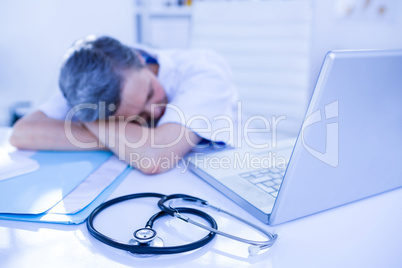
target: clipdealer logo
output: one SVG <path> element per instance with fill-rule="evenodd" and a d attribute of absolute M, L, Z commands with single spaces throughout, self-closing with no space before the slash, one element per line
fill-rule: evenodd
<path fill-rule="evenodd" d="M 321 152 L 311 147 L 306 143 L 305 138 L 305 132 L 311 125 L 324 121 L 321 109 L 316 111 L 310 115 L 306 117 L 302 126 L 301 134 L 301 138 L 303 146 L 312 156 L 321 161 L 333 167 L 337 167 L 339 164 L 339 122 L 326 123 L 326 131 L 325 148 L 325 152 Z M 324 106 L 325 121 L 339 117 L 339 104 L 338 100 Z"/>
<path fill-rule="evenodd" d="M 216 137 L 223 134 L 228 144 L 235 144 L 240 147 L 242 142 L 241 138 L 244 134 L 246 144 L 255 149 L 275 148 L 278 128 L 278 124 L 282 121 L 288 118 L 284 115 L 278 117 L 272 116 L 270 121 L 266 118 L 260 115 L 252 116 L 242 123 L 241 113 L 242 103 L 238 102 L 238 116 L 237 121 L 230 117 L 223 115 L 214 117 L 213 121 L 220 121 L 224 127 L 213 130 L 212 124 L 207 117 L 200 115 L 186 118 L 180 108 L 170 104 L 166 104 L 166 109 L 173 109 L 182 124 L 187 125 L 193 129 L 202 132 L 211 132 L 211 137 Z M 88 142 L 81 142 L 74 137 L 72 130 L 72 125 L 75 113 L 81 109 L 90 109 L 99 110 L 99 117 L 103 120 L 99 120 L 98 138 L 111 147 L 116 148 L 118 157 L 123 160 L 127 149 L 142 147 L 149 140 L 153 148 L 166 148 L 172 146 L 180 140 L 184 138 L 191 144 L 190 138 L 182 131 L 175 141 L 165 144 L 157 144 L 154 135 L 154 131 L 146 131 L 150 128 L 144 127 L 139 135 L 139 139 L 132 143 L 124 134 L 117 140 L 115 130 L 121 133 L 125 133 L 126 126 L 131 123 L 136 123 L 140 125 L 150 127 L 144 119 L 135 115 L 125 118 L 121 116 L 110 116 L 106 121 L 105 116 L 105 109 L 116 108 L 114 107 L 107 107 L 103 101 L 98 104 L 100 105 L 88 103 L 78 105 L 72 108 L 68 113 L 65 120 L 65 133 L 68 140 L 74 145 L 81 148 L 95 148 L 99 145 L 96 141 Z M 339 163 L 339 124 L 336 119 L 339 115 L 339 105 L 338 100 L 324 106 L 324 112 L 320 109 L 307 116 L 303 123 L 299 138 L 307 152 L 317 159 L 333 167 L 337 167 Z M 322 152 L 308 145 L 308 139 L 306 134 L 312 125 L 325 121 L 327 121 L 326 128 L 325 151 Z M 249 133 L 258 132 L 262 130 L 271 133 L 271 139 L 272 143 L 254 144 L 248 136 Z M 143 161 L 143 164 L 153 161 L 161 161 L 166 159 L 143 159 L 134 151 L 130 161 Z M 266 125 L 264 129 L 252 127 L 250 123 L 257 120 L 261 121 Z M 240 164 L 247 162 L 257 162 L 258 158 L 246 158 L 238 162 Z M 206 145 L 194 144 L 194 148 L 201 149 Z M 221 148 L 221 145 L 212 142 L 212 145 L 217 148 Z M 267 162 L 267 159 L 259 162 L 261 164 Z M 174 163 L 177 164 L 179 159 L 175 159 Z M 171 164 L 172 160 L 165 163 Z M 156 162 L 160 164 L 163 162 Z"/>

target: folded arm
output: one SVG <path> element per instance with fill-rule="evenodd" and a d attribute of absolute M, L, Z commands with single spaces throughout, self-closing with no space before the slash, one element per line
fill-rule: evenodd
<path fill-rule="evenodd" d="M 106 149 L 104 145 L 100 143 L 97 138 L 88 131 L 84 125 L 76 122 L 71 122 L 71 127 L 66 128 L 65 121 L 50 118 L 40 111 L 36 111 L 18 120 L 13 128 L 13 131 L 9 142 L 16 147 L 21 149 L 40 150 L 102 150 Z"/>
<path fill-rule="evenodd" d="M 173 123 L 164 124 L 154 128 L 145 127 L 134 123 L 106 121 L 105 125 L 103 122 L 85 123 L 87 129 L 120 158 L 124 160 L 132 166 L 147 174 L 154 174 L 163 172 L 168 170 L 175 166 L 179 160 L 195 146 L 201 139 L 200 137 L 186 127 Z"/>
<path fill-rule="evenodd" d="M 40 111 L 36 111 L 22 118 L 14 125 L 10 143 L 19 149 L 42 150 L 110 150 L 123 160 L 132 166 L 147 174 L 154 174 L 163 172 L 168 170 L 175 166 L 180 159 L 196 144 L 202 139 L 199 136 L 187 128 L 178 124 L 165 124 L 155 128 L 149 128 L 137 124 L 125 122 L 115 122 L 113 121 L 86 123 L 71 122 L 70 126 L 63 121 L 50 118 Z"/>

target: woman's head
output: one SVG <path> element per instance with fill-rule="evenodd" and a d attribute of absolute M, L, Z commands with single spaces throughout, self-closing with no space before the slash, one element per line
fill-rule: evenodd
<path fill-rule="evenodd" d="M 139 55 L 131 48 L 110 37 L 102 36 L 104 37 L 94 38 L 89 37 L 78 41 L 71 47 L 67 53 L 67 57 L 61 69 L 59 79 L 59 85 L 68 103 L 72 107 L 81 104 L 92 104 L 99 105 L 102 101 L 105 106 L 105 117 L 112 115 L 115 109 L 107 109 L 110 107 L 119 107 L 121 100 L 121 90 L 124 85 L 125 74 L 129 71 L 141 71 L 145 66 Z M 99 119 L 99 109 L 90 109 L 86 108 L 77 110 L 75 115 L 79 120 L 89 122 Z"/>

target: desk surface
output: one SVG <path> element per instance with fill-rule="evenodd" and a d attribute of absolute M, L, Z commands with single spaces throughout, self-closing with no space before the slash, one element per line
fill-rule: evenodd
<path fill-rule="evenodd" d="M 0 267 L 190 267 L 358 267 L 402 267 L 402 188 L 298 220 L 273 227 L 267 226 L 261 223 L 193 174 L 179 169 L 174 169 L 166 173 L 153 176 L 147 176 L 133 170 L 114 192 L 110 198 L 138 192 L 182 193 L 194 195 L 209 200 L 212 204 L 226 209 L 255 222 L 267 230 L 276 232 L 280 236 L 273 247 L 257 256 L 248 256 L 247 245 L 221 237 L 216 237 L 214 241 L 200 250 L 182 254 L 167 256 L 156 256 L 145 258 L 134 257 L 126 252 L 106 246 L 90 236 L 84 224 L 70 226 L 66 225 L 33 223 L 0 220 Z M 134 230 L 140 228 L 155 211 L 153 202 L 143 200 L 122 205 L 105 212 L 95 224 L 98 228 L 117 239 L 125 240 Z M 181 221 L 167 219 L 158 224 L 157 230 L 166 243 L 185 242 L 197 237 L 201 237 L 204 233 Z M 208 212 L 216 218 L 220 229 L 250 238 L 260 238 L 257 234 L 212 210 Z M 7 135 L 7 129 L 0 129 L 0 149 L 10 148 L 4 140 Z"/>

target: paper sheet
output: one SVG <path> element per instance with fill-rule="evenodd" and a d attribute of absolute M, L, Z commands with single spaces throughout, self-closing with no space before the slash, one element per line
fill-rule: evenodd
<path fill-rule="evenodd" d="M 8 220 L 12 220 L 34 222 L 41 222 L 63 224 L 79 224 L 85 221 L 92 211 L 104 201 L 114 190 L 125 178 L 132 170 L 130 167 L 126 166 L 123 172 L 116 177 L 112 182 L 103 189 L 101 193 L 84 208 L 76 213 L 72 214 L 65 214 L 51 213 L 31 214 L 0 214 L 0 219 Z"/>
<path fill-rule="evenodd" d="M 40 168 L 33 172 L 17 176 L 6 180 L 0 181 L 0 213 L 27 214 L 39 214 L 47 211 L 53 207 L 69 194 L 108 159 L 113 155 L 109 152 L 94 151 L 84 152 L 39 151 L 30 158 L 36 161 L 40 164 Z"/>
<path fill-rule="evenodd" d="M 0 150 L 0 181 L 8 179 L 35 171 L 40 167 L 39 163 L 35 160 L 30 158 L 23 152 L 18 151 L 10 153 L 4 150 Z"/>
<path fill-rule="evenodd" d="M 105 189 L 126 169 L 127 165 L 125 162 L 119 160 L 116 156 L 112 156 L 101 166 L 96 170 L 86 179 L 74 189 L 74 191 L 69 194 L 47 213 L 60 214 L 72 214 L 76 213 L 81 210 L 87 206 Z"/>

